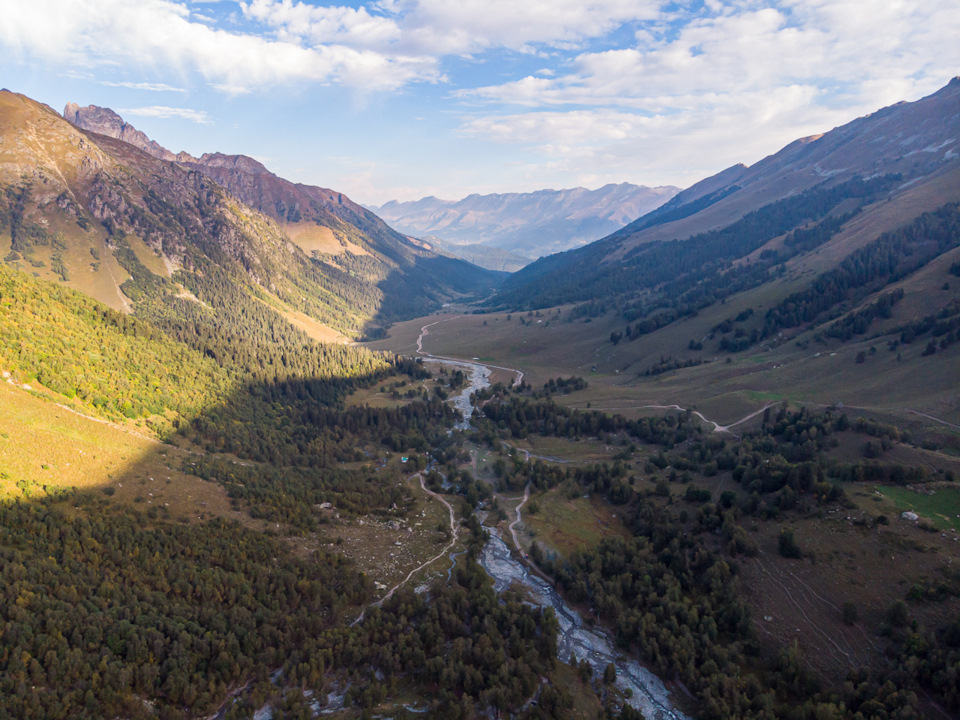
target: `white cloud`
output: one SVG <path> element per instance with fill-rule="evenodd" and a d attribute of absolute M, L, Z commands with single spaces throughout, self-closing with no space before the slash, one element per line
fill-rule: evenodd
<path fill-rule="evenodd" d="M 439 76 L 437 60 L 429 57 L 395 56 L 334 44 L 305 47 L 293 41 L 271 39 L 214 28 L 193 19 L 188 8 L 170 0 L 141 0 L 133 4 L 125 0 L 39 0 L 14 4 L 5 10 L 0 28 L 0 42 L 17 60 L 26 61 L 36 57 L 47 62 L 90 68 L 131 66 L 172 71 L 181 75 L 197 72 L 212 85 L 252 89 L 267 87 L 277 83 L 310 82 L 337 82 L 370 90 L 395 88 L 414 81 L 435 81 Z"/>
<path fill-rule="evenodd" d="M 544 158 L 539 174 L 570 177 L 584 184 L 596 184 L 596 178 L 610 183 L 627 178 L 650 184 L 670 183 L 683 186 L 737 162 L 753 163 L 796 138 L 837 125 L 849 119 L 844 111 L 827 112 L 810 108 L 815 89 L 803 86 L 789 86 L 775 91 L 710 97 L 702 105 L 682 112 L 642 114 L 622 109 L 545 110 L 498 116 L 478 117 L 464 122 L 463 131 L 466 135 L 520 146 L 525 153 Z M 690 96 L 679 101 L 693 106 L 697 98 Z"/>
<path fill-rule="evenodd" d="M 147 117 L 154 117 L 163 119 L 172 118 L 176 118 L 185 119 L 198 124 L 213 124 L 208 115 L 203 111 L 186 108 L 178 108 L 163 106 L 147 106 L 149 107 L 131 108 L 124 108 L 119 110 L 121 115 L 127 115 Z"/>
<path fill-rule="evenodd" d="M 493 48 L 504 48 L 527 52 L 533 44 L 573 50 L 583 39 L 599 37 L 625 23 L 652 19 L 658 15 L 660 2 L 656 0 L 595 0 L 586 4 L 580 0 L 461 0 L 382 0 L 371 5 L 371 9 L 339 6 L 315 6 L 299 0 L 251 0 L 240 4 L 244 17 L 270 27 L 280 39 L 316 44 L 332 43 L 402 55 L 423 56 L 467 55 Z"/>
<path fill-rule="evenodd" d="M 574 60 L 573 71 L 551 80 L 531 76 L 499 85 L 462 91 L 460 96 L 527 105 L 616 105 L 658 112 L 676 104 L 671 97 L 752 92 L 800 84 L 822 88 L 824 96 L 837 96 L 839 102 L 857 105 L 858 109 L 876 104 L 875 85 L 888 82 L 899 93 L 931 90 L 945 82 L 941 68 L 960 66 L 960 43 L 955 42 L 955 33 L 960 24 L 960 6 L 951 0 L 934 0 L 921 4 L 880 1 L 871 3 L 867 12 L 863 3 L 789 0 L 782 7 L 739 10 L 735 4 L 717 5 L 714 13 L 692 18 L 677 17 L 674 36 L 662 31 L 638 33 L 636 46 L 582 54 Z M 894 100 L 892 91 L 881 102 Z"/>
<path fill-rule="evenodd" d="M 563 74 L 551 76 L 538 73 L 506 83 L 456 92 L 456 97 L 487 108 L 485 114 L 467 119 L 462 126 L 466 136 L 516 144 L 545 158 L 544 167 L 556 173 L 580 173 L 591 176 L 624 176 L 682 184 L 739 161 L 751 163 L 798 137 L 824 131 L 892 102 L 919 97 L 942 86 L 960 65 L 960 45 L 954 37 L 960 25 L 960 6 L 953 0 L 931 0 L 922 4 L 880 0 L 870 3 L 823 0 L 787 0 L 778 7 L 754 7 L 750 0 L 723 3 L 715 0 L 699 16 L 663 18 L 638 30 L 634 46 L 579 54 Z"/>
<path fill-rule="evenodd" d="M 282 40 L 307 41 L 313 44 L 337 43 L 356 48 L 381 49 L 396 41 L 400 35 L 400 28 L 394 20 L 372 15 L 364 8 L 317 6 L 291 0 L 253 0 L 248 3 L 241 2 L 240 6 L 244 16 L 275 29 Z"/>
<path fill-rule="evenodd" d="M 403 15 L 403 42 L 422 51 L 441 54 L 467 54 L 500 47 L 525 51 L 529 45 L 543 45 L 555 47 L 569 47 L 586 39 L 600 37 L 625 23 L 656 18 L 661 4 L 656 0 L 595 0 L 591 3 L 580 0 L 493 0 L 396 0 L 380 3 L 381 8 Z"/>
<path fill-rule="evenodd" d="M 140 90 L 155 92 L 176 92 L 181 93 L 186 92 L 185 89 L 172 86 L 162 83 L 132 82 L 117 82 L 102 80 L 100 84 L 111 87 L 120 87 L 129 89 Z"/>

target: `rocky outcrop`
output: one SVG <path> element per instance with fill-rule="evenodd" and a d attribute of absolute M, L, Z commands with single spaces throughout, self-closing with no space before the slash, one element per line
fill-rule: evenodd
<path fill-rule="evenodd" d="M 74 103 L 67 103 L 63 112 L 63 117 L 76 127 L 123 141 L 159 159 L 178 162 L 195 161 L 193 157 L 186 153 L 175 154 L 160 145 L 128 123 L 113 110 L 92 105 L 81 107 Z"/>

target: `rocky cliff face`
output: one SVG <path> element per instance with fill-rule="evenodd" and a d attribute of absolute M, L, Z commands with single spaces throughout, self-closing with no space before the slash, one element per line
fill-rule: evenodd
<path fill-rule="evenodd" d="M 227 190 L 246 205 L 283 224 L 312 223 L 329 229 L 344 246 L 348 243 L 375 252 L 382 252 L 394 262 L 411 263 L 414 257 L 425 254 L 424 250 L 410 243 L 405 236 L 389 227 L 382 219 L 335 190 L 290 182 L 272 173 L 259 161 L 244 155 L 229 155 L 217 152 L 204 153 L 199 159 L 183 152 L 175 154 L 160 145 L 135 128 L 112 110 L 95 106 L 80 107 L 69 102 L 63 113 L 64 118 L 77 127 L 126 142 L 154 157 L 176 163 L 187 169 L 197 171 Z"/>

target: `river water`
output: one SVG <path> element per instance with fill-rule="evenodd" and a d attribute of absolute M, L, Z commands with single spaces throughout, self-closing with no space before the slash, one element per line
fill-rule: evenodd
<path fill-rule="evenodd" d="M 515 583 L 526 589 L 531 600 L 542 607 L 553 607 L 558 621 L 558 658 L 567 663 L 573 653 L 581 660 L 588 660 L 593 668 L 595 676 L 600 676 L 608 663 L 613 663 L 617 671 L 617 687 L 626 694 L 632 695 L 626 701 L 650 720 L 690 720 L 687 716 L 674 707 L 670 699 L 671 694 L 660 679 L 633 659 L 618 652 L 610 634 L 601 628 L 586 625 L 577 611 L 568 605 L 552 586 L 541 578 L 530 573 L 526 566 L 513 556 L 508 546 L 496 531 L 492 530 L 479 563 L 493 579 L 497 592 L 502 592 Z M 474 408 L 470 399 L 472 393 L 489 385 L 490 369 L 482 364 L 434 357 L 422 352 L 426 361 L 461 367 L 468 373 L 469 381 L 465 389 L 453 401 L 454 406 L 464 414 L 464 420 L 456 426 L 462 430 L 469 427 Z"/>

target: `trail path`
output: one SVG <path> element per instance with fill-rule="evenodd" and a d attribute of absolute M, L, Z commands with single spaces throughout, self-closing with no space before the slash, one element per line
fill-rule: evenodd
<path fill-rule="evenodd" d="M 960 425 L 957 425 L 936 417 L 922 412 L 910 409 L 906 409 L 907 412 L 913 414 L 929 419 L 941 424 L 949 427 L 953 429 L 960 430 Z"/>
<path fill-rule="evenodd" d="M 778 403 L 770 403 L 765 406 L 728 425 L 721 425 L 715 421 L 707 418 L 698 411 L 690 410 L 689 411 L 705 422 L 714 425 L 714 432 L 723 432 L 733 434 L 730 428 L 737 426 L 761 414 Z M 666 406 L 662 405 L 651 405 L 639 406 L 638 409 L 673 409 L 685 412 L 689 410 L 675 404 Z"/>
<path fill-rule="evenodd" d="M 515 510 L 516 518 L 508 527 L 509 531 L 511 534 L 514 544 L 519 552 L 523 555 L 523 551 L 520 545 L 516 530 L 516 526 L 521 522 L 521 509 L 527 502 L 529 498 L 531 486 L 529 482 L 524 490 L 524 494 L 522 500 L 517 506 Z"/>
<path fill-rule="evenodd" d="M 386 601 L 399 589 L 410 581 L 412 577 L 433 563 L 447 555 L 450 550 L 458 541 L 460 525 L 456 520 L 453 507 L 445 498 L 426 487 L 423 473 L 419 472 L 410 477 L 417 477 L 423 491 L 444 505 L 448 511 L 451 530 L 451 540 L 437 555 L 427 560 L 417 567 L 410 571 L 404 579 L 392 587 L 383 597 L 369 605 L 361 613 L 351 624 L 351 627 L 361 622 L 365 615 L 366 609 L 373 606 L 380 607 Z"/>
<path fill-rule="evenodd" d="M 646 405 L 631 407 L 609 408 L 592 408 L 598 410 L 602 410 L 614 412 L 621 412 L 625 410 L 636 409 L 651 409 L 674 410 L 682 412 L 690 412 L 704 422 L 714 425 L 713 432 L 720 433 L 727 433 L 736 435 L 731 429 L 761 414 L 771 407 L 777 405 L 777 403 L 769 403 L 763 407 L 745 416 L 734 422 L 727 425 L 721 425 L 717 422 L 706 417 L 698 411 L 682 407 L 676 404 L 668 405 Z"/>

